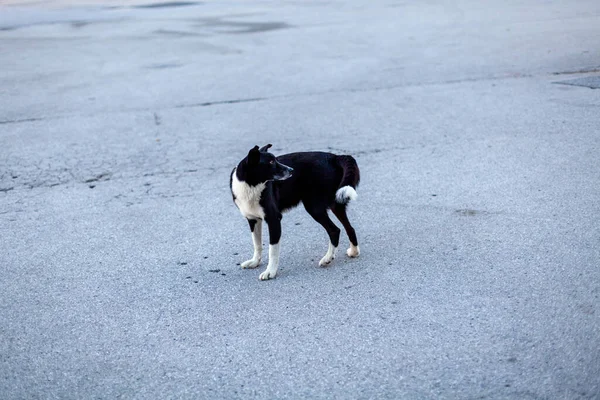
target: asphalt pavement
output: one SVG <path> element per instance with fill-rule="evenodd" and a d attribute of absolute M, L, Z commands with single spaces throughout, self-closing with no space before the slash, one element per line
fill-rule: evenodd
<path fill-rule="evenodd" d="M 90 398 L 289 399 L 600 399 L 600 89 L 600 1 L 567 2 L 505 1 L 352 1 L 84 2 L 7 0 L 0 4 L 0 395 L 5 399 L 86 399 Z M 317 267 L 329 244 L 325 231 L 300 207 L 283 216 L 280 272 L 274 281 L 258 281 L 263 268 L 242 271 L 239 264 L 253 255 L 249 227 L 233 204 L 228 184 L 230 171 L 252 146 L 269 143 L 274 153 L 319 150 L 355 156 L 363 179 L 349 213 L 360 241 L 361 257 L 351 260 L 344 255 L 349 239 L 342 233 L 340 252 L 330 268 Z"/>

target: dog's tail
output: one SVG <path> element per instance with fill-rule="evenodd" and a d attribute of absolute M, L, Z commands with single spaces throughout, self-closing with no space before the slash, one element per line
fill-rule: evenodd
<path fill-rule="evenodd" d="M 356 160 L 351 156 L 343 155 L 337 157 L 338 165 L 343 169 L 343 175 L 340 183 L 339 188 L 336 192 L 336 202 L 340 204 L 347 204 L 348 202 L 357 198 L 356 187 L 357 189 L 360 179 L 360 172 Z"/>

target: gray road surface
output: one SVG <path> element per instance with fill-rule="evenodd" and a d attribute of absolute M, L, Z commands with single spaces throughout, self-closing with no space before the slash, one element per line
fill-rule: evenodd
<path fill-rule="evenodd" d="M 83 6 L 57 2 L 6 2 L 0 9 L 0 394 L 6 399 L 45 398 L 184 398 L 599 399 L 600 391 L 600 91 L 589 88 L 600 81 L 600 1 L 561 2 L 460 0 L 415 2 L 384 0 L 380 1 L 230 1 L 170 4 L 134 2 L 129 6 L 88 2 Z M 228 173 L 254 144 L 273 143 L 275 154 L 312 149 L 354 154 L 363 172 L 358 199 L 349 212 L 361 240 L 361 258 L 345 258 L 346 235 L 335 263 L 327 269 L 316 267 L 327 248 L 327 234 L 300 208 L 284 216 L 280 275 L 273 281 L 259 282 L 260 269 L 246 271 L 235 265 L 253 254 L 247 225 L 230 200 Z"/>

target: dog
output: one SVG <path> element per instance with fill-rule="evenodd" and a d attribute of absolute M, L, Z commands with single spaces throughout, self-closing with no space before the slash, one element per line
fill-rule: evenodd
<path fill-rule="evenodd" d="M 279 264 L 282 213 L 302 203 L 307 212 L 328 231 L 329 245 L 326 255 L 319 262 L 319 266 L 327 266 L 334 260 L 339 242 L 340 230 L 329 217 L 328 210 L 332 212 L 342 224 L 350 240 L 350 246 L 347 251 L 348 257 L 359 257 L 360 251 L 355 231 L 347 216 L 346 209 L 349 202 L 357 198 L 357 189 L 360 179 L 360 173 L 356 160 L 351 156 L 320 152 L 300 152 L 287 154 L 277 157 L 267 151 L 272 145 L 268 144 L 260 148 L 255 145 L 232 171 L 230 177 L 230 187 L 234 203 L 249 223 L 254 247 L 254 253 L 251 259 L 240 264 L 242 268 L 255 268 L 260 265 L 262 254 L 262 220 L 266 221 L 269 231 L 269 258 L 266 270 L 258 276 L 260 280 L 268 280 L 276 277 Z"/>

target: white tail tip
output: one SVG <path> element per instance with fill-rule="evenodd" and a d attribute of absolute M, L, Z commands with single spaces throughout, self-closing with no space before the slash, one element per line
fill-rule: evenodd
<path fill-rule="evenodd" d="M 357 198 L 357 193 L 353 187 L 349 186 L 345 186 L 337 190 L 336 195 L 336 202 L 342 204 L 347 204 L 349 201 L 354 200 Z"/>

